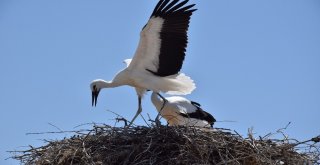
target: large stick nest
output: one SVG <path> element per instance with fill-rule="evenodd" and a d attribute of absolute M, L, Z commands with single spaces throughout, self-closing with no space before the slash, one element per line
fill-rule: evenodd
<path fill-rule="evenodd" d="M 164 126 L 158 127 L 134 127 L 126 129 L 118 127 L 113 127 L 106 125 L 94 125 L 92 130 L 74 131 L 75 135 L 71 137 L 60 140 L 50 141 L 44 146 L 36 148 L 30 146 L 29 150 L 21 151 L 15 151 L 13 158 L 18 160 L 25 164 L 57 164 L 61 165 L 66 164 L 137 164 L 237 164 L 255 165 L 266 164 L 320 164 L 319 157 L 319 148 L 318 144 L 320 137 L 313 138 L 303 142 L 285 138 L 281 140 L 277 139 L 270 139 L 269 136 L 254 138 L 250 132 L 248 138 L 244 138 L 235 132 L 223 129 L 209 130 L 204 130 L 188 127 L 168 127 Z"/>

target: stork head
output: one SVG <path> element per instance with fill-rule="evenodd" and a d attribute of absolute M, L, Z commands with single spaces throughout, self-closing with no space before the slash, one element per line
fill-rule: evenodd
<path fill-rule="evenodd" d="M 97 102 L 97 99 L 100 91 L 103 87 L 103 84 L 106 83 L 102 80 L 98 79 L 93 81 L 92 82 L 90 85 L 90 86 L 92 93 L 92 106 L 96 106 Z"/>

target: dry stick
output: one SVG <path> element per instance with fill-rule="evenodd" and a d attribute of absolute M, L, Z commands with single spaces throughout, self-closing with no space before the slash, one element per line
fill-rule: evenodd
<path fill-rule="evenodd" d="M 318 136 L 317 136 L 308 140 L 302 141 L 303 142 L 298 142 L 292 145 L 294 145 L 295 146 L 308 143 L 308 142 L 312 142 L 316 143 L 320 142 L 320 135 Z"/>
<path fill-rule="evenodd" d="M 81 142 L 82 146 L 82 151 L 88 159 L 89 157 L 90 159 L 90 155 L 87 153 L 85 145 L 85 142 L 89 136 L 91 132 L 95 131 L 94 130 L 90 130 L 82 140 L 82 144 Z M 76 150 L 77 152 L 80 147 Z M 71 164 L 73 164 L 73 159 L 72 162 Z"/>
<path fill-rule="evenodd" d="M 47 123 L 50 125 L 54 127 L 60 131 L 61 132 L 63 132 L 63 130 L 56 126 L 51 123 Z"/>
<path fill-rule="evenodd" d="M 80 124 L 72 128 L 74 128 L 75 129 L 82 126 L 89 125 L 94 125 L 99 124 L 103 125 L 105 123 L 101 123 L 89 122 L 91 123 L 86 123 Z"/>
<path fill-rule="evenodd" d="M 250 156 L 259 163 L 268 164 L 273 164 L 279 160 L 288 159 L 289 162 L 284 162 L 289 164 L 294 161 L 307 160 L 314 162 L 319 161 L 318 157 L 311 156 L 312 151 L 306 152 L 309 156 L 305 158 L 301 155 L 293 151 L 294 146 L 282 147 L 287 146 L 286 141 L 273 139 L 269 141 L 254 140 L 253 136 L 248 139 L 254 141 L 255 145 L 254 147 L 259 149 L 259 154 L 247 144 L 248 138 L 244 139 L 234 130 L 235 134 L 218 130 L 215 132 L 203 132 L 197 129 L 182 127 L 161 127 L 156 129 L 145 127 L 130 128 L 130 132 L 124 132 L 124 128 L 116 128 L 106 125 L 95 125 L 93 130 L 86 130 L 85 134 L 80 131 L 73 131 L 82 136 L 60 141 L 52 141 L 46 146 L 38 148 L 30 147 L 29 152 L 23 152 L 21 156 L 16 156 L 15 158 L 28 164 L 33 164 L 41 158 L 40 156 L 46 154 L 53 154 L 56 158 L 47 158 L 41 160 L 56 164 L 59 158 L 58 155 L 62 155 L 69 149 L 73 154 L 76 149 L 76 154 L 70 155 L 72 159 L 68 158 L 74 165 L 80 158 L 83 163 L 94 164 L 96 160 L 92 158 L 92 154 L 99 154 L 97 151 L 106 152 L 105 147 L 115 147 L 111 153 L 117 153 L 118 151 L 128 147 L 134 147 L 127 140 L 125 146 L 121 143 L 116 143 L 105 146 L 100 146 L 101 141 L 97 142 L 95 129 L 97 129 L 100 137 L 100 133 L 111 142 L 116 142 L 119 138 L 111 140 L 112 138 L 122 136 L 129 137 L 136 143 L 134 144 L 142 147 L 138 152 L 139 155 L 132 155 L 137 152 L 131 152 L 130 158 L 127 156 L 127 162 L 131 158 L 134 158 L 135 163 L 144 163 L 151 162 L 160 163 L 153 157 L 161 153 L 154 153 L 164 147 L 156 143 L 162 141 L 166 141 L 165 146 L 182 145 L 185 150 L 178 149 L 181 156 L 171 159 L 172 163 L 178 161 L 189 162 L 180 158 L 189 158 L 191 162 L 198 161 L 207 162 L 225 164 L 239 164 L 251 160 Z M 185 144 L 181 144 L 181 137 L 187 141 L 195 141 L 196 145 L 190 146 L 190 143 Z M 148 145 L 144 144 L 137 143 L 135 142 L 149 140 L 145 138 L 152 138 Z M 202 150 L 210 152 L 208 158 L 215 157 L 212 159 L 204 160 L 208 157 L 203 155 Z M 319 146 L 314 144 L 314 150 L 318 150 L 314 155 L 319 155 Z M 91 151 L 90 147 L 98 147 L 96 151 Z M 312 140 L 317 141 L 320 137 L 316 137 Z M 211 150 L 204 150 L 207 146 Z M 143 156 L 140 151 L 145 151 Z M 305 144 L 312 141 L 304 141 Z M 153 154 L 150 158 L 146 156 Z M 213 152 L 218 154 L 211 155 Z M 79 148 L 76 146 L 82 146 Z M 286 155 L 288 157 L 282 157 Z"/>
<path fill-rule="evenodd" d="M 117 113 L 107 109 L 106 111 L 110 112 L 116 115 L 117 115 L 117 119 L 119 117 L 125 119 L 125 121 L 129 121 L 122 116 Z M 127 126 L 127 122 L 125 122 L 125 128 Z M 132 123 L 132 126 L 134 126 L 136 125 Z"/>
<path fill-rule="evenodd" d="M 148 126 L 149 127 L 151 127 L 147 122 L 141 113 L 140 115 L 144 121 Z"/>
<path fill-rule="evenodd" d="M 288 122 L 288 123 L 285 127 L 278 129 L 275 133 L 271 133 L 273 132 L 267 134 L 261 138 L 259 139 L 266 139 L 273 135 L 280 133 L 281 133 L 283 137 L 286 137 L 284 133 L 282 132 L 287 129 L 291 123 L 292 122 Z"/>
<path fill-rule="evenodd" d="M 149 117 L 148 121 L 154 122 L 151 118 L 149 114 L 150 113 L 147 113 L 148 119 Z"/>
<path fill-rule="evenodd" d="M 127 120 L 124 118 L 118 118 L 118 117 L 114 119 L 118 122 L 123 121 L 126 128 L 127 124 Z"/>
<path fill-rule="evenodd" d="M 30 135 L 45 134 L 53 134 L 68 133 L 76 133 L 84 131 L 88 131 L 90 130 L 82 129 L 84 130 L 76 131 L 61 131 L 57 132 L 53 131 L 49 132 L 45 132 L 31 133 L 26 133 L 26 135 Z"/>
<path fill-rule="evenodd" d="M 149 112 L 148 114 L 147 112 L 148 120 L 149 121 L 153 123 L 156 123 L 156 121 L 151 119 Z M 159 116 L 159 120 L 163 119 L 162 118 L 162 116 Z M 158 114 L 159 114 L 159 113 L 158 112 Z"/>

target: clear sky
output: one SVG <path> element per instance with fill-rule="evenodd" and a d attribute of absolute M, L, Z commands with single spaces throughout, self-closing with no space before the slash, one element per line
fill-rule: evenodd
<path fill-rule="evenodd" d="M 41 139 L 62 139 L 66 134 L 25 135 L 30 132 L 58 131 L 52 124 L 62 130 L 71 130 L 78 125 L 92 122 L 114 124 L 115 115 L 105 110 L 111 110 L 129 119 L 133 117 L 137 109 L 137 97 L 134 89 L 130 87 L 120 87 L 101 91 L 97 107 L 91 108 L 91 94 L 89 85 L 92 80 L 98 78 L 109 80 L 121 69 L 125 67 L 122 60 L 132 57 L 137 46 L 140 31 L 149 17 L 157 1 L 131 1 L 127 0 L 107 1 L 98 0 L 94 1 L 76 0 L 63 1 L 23 0 L 0 0 L 0 107 L 1 111 L 0 118 L 1 139 L 0 144 L 0 164 L 15 164 L 19 162 L 5 159 L 11 155 L 5 151 L 27 149 L 20 146 L 32 145 L 37 146 L 44 144 Z M 256 136 L 265 135 L 291 123 L 286 132 L 289 136 L 300 140 L 307 139 L 320 134 L 319 120 L 320 110 L 320 0 L 277 0 L 259 1 L 253 0 L 231 1 L 194 0 L 198 9 L 192 17 L 189 32 L 189 43 L 182 71 L 196 81 L 197 89 L 186 97 L 202 104 L 203 109 L 213 114 L 218 121 L 215 126 L 235 130 L 245 136 L 248 128 L 253 127 Z M 150 102 L 150 93 L 143 98 L 143 114 L 147 119 L 147 113 L 154 118 L 157 112 Z M 145 125 L 140 116 L 135 123 L 139 125 Z"/>

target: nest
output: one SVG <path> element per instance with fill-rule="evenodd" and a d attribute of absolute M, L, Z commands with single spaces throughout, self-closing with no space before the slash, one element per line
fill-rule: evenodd
<path fill-rule="evenodd" d="M 269 135 L 264 137 L 260 137 L 256 139 L 249 133 L 248 137 L 244 138 L 234 131 L 223 129 L 205 130 L 189 127 L 169 127 L 165 126 L 155 127 L 146 127 L 142 126 L 136 127 L 132 127 L 127 129 L 105 125 L 95 125 L 90 130 L 73 131 L 76 135 L 62 140 L 48 141 L 46 145 L 35 148 L 31 146 L 28 150 L 22 151 L 12 151 L 14 154 L 13 158 L 20 161 L 24 164 L 43 164 L 41 165 L 57 164 L 61 165 L 68 164 L 135 164 L 139 165 L 148 164 L 223 164 L 244 164 L 249 165 L 272 164 L 320 164 L 319 157 L 319 148 L 318 144 L 320 137 L 313 138 L 310 140 L 302 142 L 294 141 L 285 138 L 281 140 L 277 139 L 268 139 Z M 305 149 L 302 153 L 301 149 Z"/>

